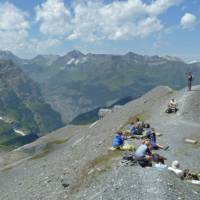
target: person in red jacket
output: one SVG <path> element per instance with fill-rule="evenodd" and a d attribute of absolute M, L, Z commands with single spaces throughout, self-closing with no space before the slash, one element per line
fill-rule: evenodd
<path fill-rule="evenodd" d="M 187 75 L 188 83 L 188 91 L 191 91 L 192 83 L 193 77 L 191 72 L 190 71 Z"/>

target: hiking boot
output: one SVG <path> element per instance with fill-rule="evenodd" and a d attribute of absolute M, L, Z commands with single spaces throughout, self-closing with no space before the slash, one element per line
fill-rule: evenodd
<path fill-rule="evenodd" d="M 165 146 L 163 149 L 164 151 L 165 149 L 165 151 L 169 149 L 169 146 Z"/>

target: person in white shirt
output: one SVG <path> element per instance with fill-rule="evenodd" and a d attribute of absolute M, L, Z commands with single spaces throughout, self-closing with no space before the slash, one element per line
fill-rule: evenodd
<path fill-rule="evenodd" d="M 177 108 L 177 104 L 175 99 L 173 98 L 172 98 L 169 103 L 168 106 L 167 110 L 166 111 L 167 113 L 171 113 L 174 112 L 175 113 L 178 109 Z"/>

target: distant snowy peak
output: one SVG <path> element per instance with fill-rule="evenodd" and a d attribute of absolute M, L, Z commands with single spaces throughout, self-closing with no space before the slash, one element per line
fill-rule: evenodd
<path fill-rule="evenodd" d="M 169 61 L 175 61 L 182 62 L 184 61 L 179 58 L 174 56 L 167 56 L 169 55 L 163 57 L 163 58 Z"/>
<path fill-rule="evenodd" d="M 69 65 L 73 64 L 76 65 L 81 64 L 87 61 L 87 57 L 85 56 L 86 57 L 76 58 L 78 59 L 72 58 L 69 60 L 68 60 L 66 64 Z"/>
<path fill-rule="evenodd" d="M 72 58 L 67 62 L 67 66 L 68 65 L 72 64 L 75 60 L 76 59 Z"/>
<path fill-rule="evenodd" d="M 147 56 L 144 56 L 147 58 L 145 59 L 148 65 L 151 66 L 156 66 L 164 64 L 171 61 L 172 62 L 185 62 L 180 59 L 181 58 L 171 56 L 167 56 L 161 57 L 156 55 L 151 57 Z"/>
<path fill-rule="evenodd" d="M 58 59 L 59 64 L 61 61 L 62 65 L 61 63 L 62 67 L 60 68 L 64 69 L 70 65 L 76 65 L 81 64 L 87 61 L 88 60 L 86 55 L 85 55 L 81 52 L 77 50 L 72 50 L 74 51 L 69 52 L 60 59 Z"/>
<path fill-rule="evenodd" d="M 150 66 L 163 64 L 169 61 L 172 61 L 183 62 L 180 58 L 171 56 L 160 56 L 156 55 L 152 56 L 146 55 L 141 55 L 131 52 L 130 52 L 126 54 L 125 55 L 126 58 L 130 58 L 134 60 L 135 63 L 143 62 L 148 65 L 150 65 Z"/>
<path fill-rule="evenodd" d="M 160 61 L 152 61 L 147 63 L 149 67 L 150 66 L 157 66 L 162 65 L 168 62 L 166 60 L 162 60 Z"/>
<path fill-rule="evenodd" d="M 187 64 L 196 64 L 200 63 L 200 61 L 194 60 L 190 60 L 192 61 L 188 61 Z"/>

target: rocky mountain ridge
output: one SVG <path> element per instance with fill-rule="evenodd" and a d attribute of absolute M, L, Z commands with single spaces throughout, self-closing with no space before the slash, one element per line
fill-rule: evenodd
<path fill-rule="evenodd" d="M 67 123 L 71 122 L 75 118 L 81 114 L 94 110 L 100 107 L 106 107 L 111 105 L 121 99 L 131 96 L 132 98 L 136 98 L 158 85 L 168 85 L 175 89 L 180 89 L 185 86 L 187 83 L 185 72 L 192 71 L 195 76 L 194 84 L 200 84 L 200 63 L 195 63 L 189 64 L 184 62 L 180 59 L 168 56 L 164 57 L 158 56 L 149 56 L 141 55 L 131 52 L 124 55 L 95 54 L 89 53 L 84 55 L 81 51 L 74 50 L 62 56 L 44 55 L 37 56 L 33 59 L 24 61 L 18 64 L 22 69 L 38 83 L 42 89 L 42 93 L 48 103 L 57 111 L 62 115 L 62 119 Z"/>
<path fill-rule="evenodd" d="M 18 144 L 19 141 L 27 139 L 23 136 L 31 137 L 33 139 L 39 136 L 45 134 L 62 126 L 63 124 L 61 120 L 60 115 L 53 110 L 51 106 L 46 103 L 41 93 L 39 85 L 32 80 L 19 68 L 10 60 L 0 60 L 0 118 L 0 144 Z"/>
<path fill-rule="evenodd" d="M 99 107 L 105 107 L 122 98 L 125 98 L 129 96 L 136 98 L 140 96 L 157 85 L 168 85 L 176 89 L 180 89 L 186 85 L 185 73 L 189 71 L 193 71 L 195 75 L 195 82 L 196 84 L 200 83 L 199 74 L 200 76 L 200 68 L 198 64 L 194 65 L 193 64 L 189 65 L 178 59 L 165 58 L 157 56 L 143 56 L 131 52 L 124 55 L 87 54 L 85 55 L 78 52 L 78 56 L 72 57 L 67 54 L 54 62 L 50 68 L 48 75 L 41 75 L 43 83 L 41 83 L 43 89 L 43 93 L 47 100 L 55 109 L 61 113 L 65 121 L 69 121 L 81 113 L 87 112 Z M 48 77 L 45 82 L 44 77 Z"/>
<path fill-rule="evenodd" d="M 122 153 L 118 151 L 114 152 L 109 151 L 115 131 L 121 128 L 126 128 L 129 119 L 138 116 L 143 120 L 150 123 L 155 129 L 163 135 L 158 139 L 159 143 L 170 145 L 169 151 L 162 152 L 158 152 L 167 157 L 166 165 L 171 165 L 172 160 L 178 160 L 183 168 L 200 170 L 199 146 L 200 142 L 199 133 L 199 112 L 200 86 L 196 86 L 190 93 L 185 88 L 180 91 L 175 91 L 168 87 L 158 87 L 136 100 L 132 101 L 125 105 L 120 109 L 105 116 L 105 118 L 87 126 L 68 126 L 39 139 L 33 143 L 20 148 L 2 158 L 0 177 L 0 189 L 1 195 L 0 199 L 5 200 L 9 199 L 24 200 L 31 199 L 58 200 L 71 199 L 75 200 L 110 199 L 123 199 L 154 200 L 183 199 L 198 200 L 200 192 L 199 188 L 179 179 L 168 171 L 163 170 L 159 170 L 154 167 L 144 169 L 138 166 L 126 166 L 124 167 L 119 164 L 121 159 Z M 164 111 L 168 103 L 171 98 L 175 98 L 178 104 L 179 110 L 176 114 L 166 114 Z M 185 138 L 192 138 L 199 142 L 195 145 L 187 144 L 184 142 Z M 141 141 L 135 139 L 135 146 L 139 145 Z"/>

